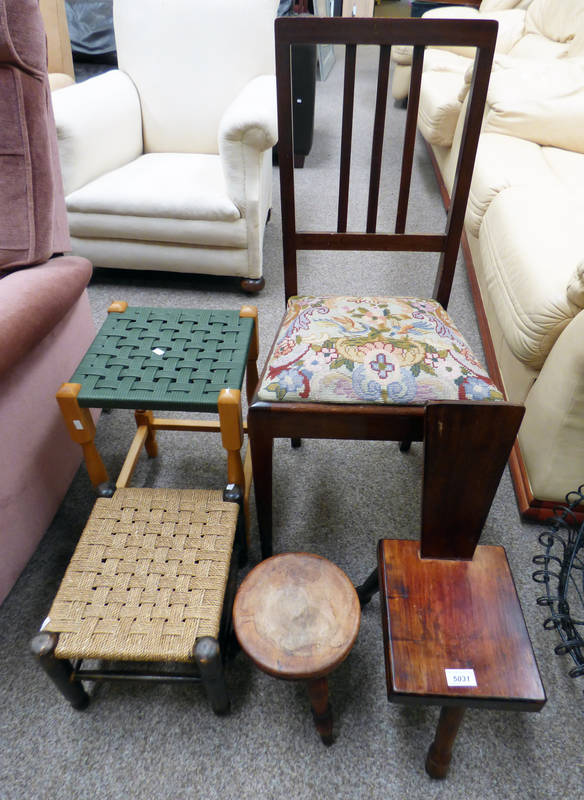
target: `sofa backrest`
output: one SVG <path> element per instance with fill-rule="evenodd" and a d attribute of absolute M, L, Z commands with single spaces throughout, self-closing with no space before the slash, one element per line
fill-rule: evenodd
<path fill-rule="evenodd" d="M 489 13 L 493 11 L 497 11 L 506 10 L 514 8 L 524 9 L 528 7 L 533 0 L 482 0 L 480 7 L 480 11 L 483 13 Z"/>
<path fill-rule="evenodd" d="M 0 272 L 45 261 L 54 253 L 68 250 L 70 246 L 55 127 L 49 90 L 45 31 L 37 0 L 0 0 Z"/>
<path fill-rule="evenodd" d="M 565 43 L 570 42 L 578 30 L 584 28 L 584 2 L 580 0 L 533 0 L 526 13 L 526 34 L 538 34 L 556 42 Z"/>
<path fill-rule="evenodd" d="M 262 74 L 274 74 L 274 22 L 278 0 L 114 0 L 114 24 L 119 68 L 130 76 L 137 88 L 142 107 L 144 152 L 187 152 L 218 153 L 217 133 L 222 113 L 250 80 Z"/>

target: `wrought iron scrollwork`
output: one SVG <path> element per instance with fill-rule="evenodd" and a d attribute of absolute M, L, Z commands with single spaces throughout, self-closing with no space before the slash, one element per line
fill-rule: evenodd
<path fill-rule="evenodd" d="M 554 648 L 556 654 L 561 655 L 569 654 L 575 665 L 568 673 L 572 678 L 584 676 L 584 522 L 579 523 L 573 510 L 584 502 L 584 484 L 566 496 L 566 506 L 558 508 L 548 524 L 548 529 L 539 535 L 539 541 L 545 552 L 535 556 L 532 561 L 540 568 L 533 573 L 534 580 L 545 585 L 546 593 L 537 598 L 538 605 L 548 608 L 551 614 L 543 623 L 545 629 L 556 629 L 562 641 Z"/>

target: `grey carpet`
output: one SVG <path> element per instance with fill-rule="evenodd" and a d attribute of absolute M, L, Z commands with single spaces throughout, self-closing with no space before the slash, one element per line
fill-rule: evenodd
<path fill-rule="evenodd" d="M 325 749 L 314 729 L 303 685 L 273 680 L 252 667 L 241 653 L 229 667 L 228 680 L 234 704 L 230 717 L 214 717 L 200 689 L 110 683 L 99 688 L 87 712 L 74 712 L 58 694 L 29 654 L 28 643 L 44 618 L 95 498 L 82 467 L 40 546 L 0 611 L 0 798 L 143 798 L 266 798 L 364 798 L 394 800 L 409 798 L 539 798 L 581 796 L 584 730 L 582 684 L 567 677 L 571 662 L 554 655 L 555 633 L 542 630 L 544 611 L 534 603 L 541 589 L 531 579 L 540 526 L 520 521 L 508 473 L 504 477 L 483 534 L 483 542 L 505 545 L 549 699 L 540 715 L 469 710 L 458 737 L 449 778 L 443 783 L 432 781 L 423 770 L 424 755 L 433 735 L 438 709 L 400 707 L 387 703 L 378 597 L 365 609 L 356 648 L 330 679 L 337 742 Z M 330 558 L 359 583 L 374 565 L 376 540 L 385 536 L 415 538 L 419 525 L 421 444 L 402 456 L 394 443 L 307 441 L 296 451 L 284 440 L 275 445 L 275 551 L 307 550 Z M 98 269 L 89 290 L 96 323 L 100 324 L 112 299 L 122 298 L 133 304 L 237 308 L 244 300 L 236 280 Z M 300 287 L 302 292 L 431 292 L 434 257 L 383 255 L 359 257 L 306 256 Z M 220 487 L 224 480 L 224 456 L 217 436 L 160 434 L 160 457 L 141 461 L 134 485 Z M 342 77 L 338 62 L 327 81 L 318 85 L 317 116 L 313 149 L 297 177 L 304 199 L 298 211 L 301 221 L 320 220 L 332 208 L 334 188 L 329 172 L 337 163 L 330 132 L 338 114 L 336 96 Z M 265 237 L 266 288 L 256 299 L 260 313 L 262 365 L 283 308 L 278 177 L 274 169 L 274 206 Z M 445 215 L 428 158 L 420 141 L 409 230 L 442 230 Z M 364 213 L 362 161 L 369 144 L 373 96 L 371 56 L 367 53 L 361 63 L 366 85 L 358 100 L 355 212 Z M 132 412 L 115 411 L 100 418 L 97 442 L 112 473 L 116 473 L 133 432 Z M 474 348 L 481 349 L 464 267 L 458 269 L 450 310 Z M 390 107 L 384 188 L 396 169 L 404 111 Z M 379 217 L 390 227 L 396 187 L 389 188 Z M 258 562 L 257 528 L 253 522 L 251 564 Z M 435 511 L 447 518 L 446 507 Z"/>

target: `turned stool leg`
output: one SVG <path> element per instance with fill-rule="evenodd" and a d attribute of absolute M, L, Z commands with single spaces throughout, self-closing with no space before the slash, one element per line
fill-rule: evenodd
<path fill-rule="evenodd" d="M 89 697 L 81 683 L 72 679 L 73 669 L 69 660 L 55 658 L 54 652 L 58 642 L 58 634 L 53 633 L 41 632 L 34 637 L 31 643 L 31 650 L 38 660 L 43 669 L 59 690 L 75 709 L 82 710 L 89 705 Z"/>
<path fill-rule="evenodd" d="M 148 433 L 144 445 L 146 452 L 150 458 L 155 458 L 158 454 L 158 444 L 156 440 L 156 432 L 152 427 L 154 416 L 151 410 L 136 409 L 134 414 L 137 427 L 144 426 L 148 427 Z"/>
<path fill-rule="evenodd" d="M 218 406 L 222 444 L 227 453 L 227 463 L 228 483 L 238 484 L 245 493 L 245 479 L 241 455 L 241 450 L 243 443 L 243 424 L 241 404 L 241 395 L 239 390 L 229 389 L 222 389 L 219 395 Z"/>
<path fill-rule="evenodd" d="M 225 680 L 219 645 L 215 638 L 208 636 L 197 640 L 194 650 L 194 659 L 197 665 L 210 703 L 214 712 L 219 715 L 227 714 L 230 710 L 230 703 Z"/>
<path fill-rule="evenodd" d="M 77 398 L 82 384 L 66 383 L 61 386 L 56 395 L 59 406 L 70 435 L 73 441 L 81 445 L 87 470 L 92 484 L 101 496 L 112 496 L 115 487 L 109 480 L 108 473 L 94 442 L 96 430 L 94 422 L 89 409 L 80 407 Z"/>
<path fill-rule="evenodd" d="M 308 692 L 312 708 L 314 722 L 324 744 L 330 746 L 333 742 L 333 723 L 332 710 L 328 698 L 328 681 L 326 677 L 309 680 L 307 683 Z"/>
<path fill-rule="evenodd" d="M 433 778 L 444 778 L 447 774 L 451 759 L 454 742 L 465 711 L 464 707 L 456 707 L 443 707 L 442 706 L 434 740 L 428 751 L 425 766 L 427 773 Z"/>

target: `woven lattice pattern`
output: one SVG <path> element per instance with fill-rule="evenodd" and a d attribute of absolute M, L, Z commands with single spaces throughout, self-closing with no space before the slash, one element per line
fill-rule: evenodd
<path fill-rule="evenodd" d="M 233 545 L 238 509 L 236 504 L 223 502 L 221 491 L 128 488 L 117 490 L 111 499 L 98 499 L 66 572 L 43 629 L 60 633 L 56 654 L 60 658 L 86 658 L 145 661 L 190 661 L 197 637 L 218 635 Z"/>
<path fill-rule="evenodd" d="M 224 388 L 241 389 L 253 327 L 253 319 L 240 317 L 238 310 L 215 311 L 135 307 L 128 307 L 124 313 L 111 312 L 70 381 L 81 384 L 77 402 L 85 407 L 142 408 L 165 410 L 205 411 L 216 410 L 219 392 Z"/>

